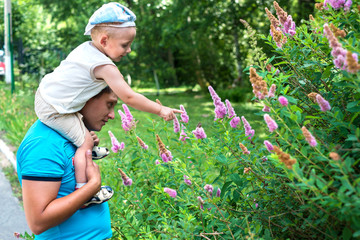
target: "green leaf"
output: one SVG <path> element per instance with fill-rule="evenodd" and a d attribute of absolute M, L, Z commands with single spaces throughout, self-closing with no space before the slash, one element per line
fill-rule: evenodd
<path fill-rule="evenodd" d="M 330 66 L 327 66 L 323 73 L 321 77 L 323 79 L 325 79 L 329 77 L 331 73 L 332 65 L 328 65 Z"/>
<path fill-rule="evenodd" d="M 228 159 L 222 154 L 221 154 L 217 156 L 216 155 L 215 159 L 224 164 L 227 164 L 228 163 Z"/>
<path fill-rule="evenodd" d="M 242 186 L 242 184 L 243 180 L 240 178 L 239 174 L 235 173 L 233 174 L 232 175 L 231 173 L 230 178 L 236 185 L 241 186 Z"/>

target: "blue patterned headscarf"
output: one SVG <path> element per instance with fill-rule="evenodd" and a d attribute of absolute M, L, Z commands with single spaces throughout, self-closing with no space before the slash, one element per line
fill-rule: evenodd
<path fill-rule="evenodd" d="M 135 22 L 136 18 L 135 14 L 129 9 L 126 7 L 118 3 L 114 2 L 110 2 L 110 3 L 105 4 L 93 13 L 93 14 L 90 18 L 88 23 L 85 29 L 85 31 L 84 35 L 90 35 L 91 33 L 92 28 L 97 24 L 104 23 L 112 23 L 114 22 L 121 23 L 123 24 L 117 25 L 112 25 L 110 26 L 119 27 L 130 27 L 135 26 Z"/>

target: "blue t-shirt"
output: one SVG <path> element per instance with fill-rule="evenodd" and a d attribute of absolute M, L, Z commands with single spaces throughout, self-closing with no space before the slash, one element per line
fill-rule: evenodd
<path fill-rule="evenodd" d="M 58 193 L 57 198 L 63 197 L 73 192 L 76 184 L 73 163 L 72 159 L 77 148 L 70 142 L 55 131 L 45 125 L 37 120 L 28 131 L 17 152 L 17 168 L 20 184 L 22 184 L 22 179 L 45 181 L 61 181 L 61 185 Z M 109 208 L 107 202 L 79 210 L 63 223 L 46 231 L 41 234 L 36 236 L 37 240 L 49 239 L 53 240 L 78 239 L 86 239 L 99 240 L 111 238 L 112 234 Z"/>

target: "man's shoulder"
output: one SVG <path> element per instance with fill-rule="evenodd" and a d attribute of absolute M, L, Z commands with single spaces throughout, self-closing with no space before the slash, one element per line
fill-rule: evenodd
<path fill-rule="evenodd" d="M 24 138 L 20 147 L 25 144 L 41 145 L 37 147 L 46 146 L 52 146 L 50 145 L 60 146 L 65 144 L 69 141 L 62 136 L 57 132 L 43 123 L 39 120 L 37 120 L 30 128 Z"/>

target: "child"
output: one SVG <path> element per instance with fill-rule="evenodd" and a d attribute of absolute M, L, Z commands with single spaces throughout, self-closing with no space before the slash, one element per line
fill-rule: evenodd
<path fill-rule="evenodd" d="M 182 111 L 162 106 L 133 91 L 125 81 L 121 73 L 113 62 L 118 62 L 131 51 L 131 46 L 136 34 L 135 22 L 136 16 L 132 11 L 118 3 L 113 2 L 102 5 L 90 18 L 83 35 L 91 35 L 92 41 L 87 41 L 75 48 L 61 64 L 52 72 L 44 76 L 39 86 L 35 99 L 35 111 L 41 121 L 45 124 L 59 132 L 71 141 L 78 147 L 74 157 L 76 188 L 83 186 L 87 181 L 85 172 L 86 166 L 85 153 L 87 149 L 93 149 L 95 159 L 100 159 L 108 154 L 108 149 L 95 147 L 91 135 L 83 123 L 81 114 L 78 113 L 89 99 L 98 93 L 108 85 L 119 98 L 126 104 L 139 110 L 155 114 L 168 121 L 174 119 L 176 113 L 181 113 Z M 97 195 L 92 199 L 94 203 L 100 203 L 106 201 L 112 197 L 112 189 L 104 186 Z"/>

